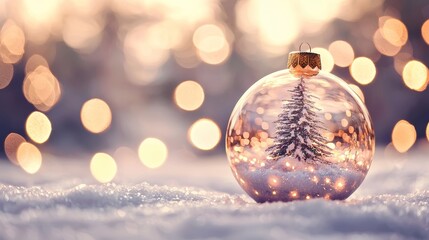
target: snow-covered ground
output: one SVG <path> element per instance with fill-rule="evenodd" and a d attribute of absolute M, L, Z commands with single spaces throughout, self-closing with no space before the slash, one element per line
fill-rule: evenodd
<path fill-rule="evenodd" d="M 18 168 L 4 161 L 0 162 L 0 239 L 429 239 L 429 149 L 421 148 L 417 152 L 404 155 L 385 153 L 383 149 L 377 149 L 377 154 L 367 177 L 359 189 L 347 201 L 329 201 L 321 199 L 283 203 L 256 203 L 241 190 L 232 175 L 225 156 L 196 159 L 193 155 L 180 154 L 179 160 L 171 156 L 164 166 L 156 170 L 145 169 L 135 158 L 118 159 L 118 174 L 114 183 L 102 185 L 95 182 L 90 175 L 88 161 L 71 161 L 48 158 L 38 173 L 32 176 L 25 174 Z"/>

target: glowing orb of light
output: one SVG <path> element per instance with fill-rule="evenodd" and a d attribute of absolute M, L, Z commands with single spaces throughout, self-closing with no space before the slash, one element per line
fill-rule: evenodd
<path fill-rule="evenodd" d="M 203 150 L 210 150 L 214 148 L 219 142 L 221 137 L 221 132 L 219 126 L 213 121 L 209 119 L 203 118 L 193 123 L 188 132 L 188 137 L 191 143 L 197 148 Z"/>
<path fill-rule="evenodd" d="M 157 168 L 163 165 L 167 158 L 168 152 L 167 146 L 160 140 L 156 138 L 145 138 L 147 139 L 143 140 L 139 146 L 138 150 L 138 154 L 141 161 L 146 167 L 151 168 Z"/>
<path fill-rule="evenodd" d="M 94 178 L 98 181 L 102 183 L 106 183 L 112 181 L 115 176 L 117 172 L 117 166 L 115 160 L 109 155 L 105 153 L 96 153 L 91 160 L 90 165 L 90 170 Z"/>

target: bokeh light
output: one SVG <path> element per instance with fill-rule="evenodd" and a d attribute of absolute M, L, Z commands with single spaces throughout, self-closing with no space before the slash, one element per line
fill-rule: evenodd
<path fill-rule="evenodd" d="M 224 32 L 222 28 L 214 24 L 207 24 L 201 26 L 194 32 L 193 37 L 193 42 L 198 51 L 197 50 L 198 55 L 203 62 L 214 65 L 219 64 L 225 61 L 229 56 L 231 52 L 231 49 Z"/>
<path fill-rule="evenodd" d="M 223 46 L 223 45 L 227 44 L 225 37 L 225 36 L 222 30 L 219 26 L 212 24 L 208 24 L 201 26 L 194 32 L 193 37 L 193 42 L 196 48 L 201 51 L 206 52 L 214 52 L 220 50 Z"/>
<path fill-rule="evenodd" d="M 36 54 L 35 54 L 28 58 L 28 59 L 25 66 L 25 70 L 26 74 L 29 74 L 34 71 L 40 66 L 43 66 L 45 69 L 43 70 L 46 70 L 46 68 L 49 68 L 49 65 L 47 61 L 43 56 Z"/>
<path fill-rule="evenodd" d="M 90 52 L 95 49 L 98 45 L 100 41 L 100 33 L 102 32 L 104 25 L 99 19 L 95 18 L 90 18 L 70 17 L 66 19 L 63 28 L 63 39 L 66 44 L 71 47 L 81 52 L 86 53 Z"/>
<path fill-rule="evenodd" d="M 112 181 L 115 176 L 116 176 L 117 170 L 117 165 L 114 159 L 109 155 L 108 154 L 99 152 L 95 154 L 91 160 L 90 165 L 90 170 L 92 175 L 98 182 L 105 183 Z"/>
<path fill-rule="evenodd" d="M 429 140 L 429 124 L 428 122 L 426 129 L 426 135 L 428 142 Z"/>
<path fill-rule="evenodd" d="M 25 40 L 25 36 L 23 30 L 12 20 L 7 20 L 4 24 L 1 30 L 0 35 L 1 48 L 0 49 L 0 55 L 4 63 L 15 63 L 19 61 L 22 57 L 24 53 Z"/>
<path fill-rule="evenodd" d="M 262 45 L 266 47 L 267 49 L 286 46 L 291 43 L 298 36 L 300 28 L 299 24 L 301 19 L 297 17 L 290 2 L 288 1 L 273 1 L 269 4 L 262 0 L 256 0 L 248 1 L 242 0 L 237 3 L 236 9 L 237 23 L 240 30 L 246 33 L 258 32 L 257 36 Z"/>
<path fill-rule="evenodd" d="M 352 47 L 348 42 L 340 40 L 331 43 L 328 48 L 330 53 L 331 53 L 334 60 L 335 65 L 342 67 L 346 67 L 350 65 L 353 61 L 354 57 L 354 51 Z"/>
<path fill-rule="evenodd" d="M 27 142 L 24 142 L 19 145 L 16 156 L 17 156 L 17 160 L 21 168 L 28 173 L 33 174 L 34 174 L 39 171 L 40 168 L 42 163 L 42 157 L 41 153 L 37 147 L 32 144 Z"/>
<path fill-rule="evenodd" d="M 401 120 L 396 123 L 396 124 L 393 129 L 392 134 L 392 143 L 396 150 L 401 153 L 405 153 L 406 152 L 412 147 L 416 140 L 417 135 L 415 127 L 407 121 L 405 120 Z"/>
<path fill-rule="evenodd" d="M 210 119 L 203 118 L 198 120 L 192 124 L 188 131 L 188 137 L 191 143 L 197 148 L 203 150 L 209 150 L 214 148 L 219 142 L 221 138 L 221 132 L 219 126 L 215 122 Z"/>
<path fill-rule="evenodd" d="M 398 19 L 392 18 L 387 16 L 383 18 L 380 18 L 380 27 L 381 33 L 384 39 L 385 39 L 391 44 L 398 47 L 405 45 L 408 39 L 408 32 L 406 26 Z"/>
<path fill-rule="evenodd" d="M 364 57 L 359 57 L 355 59 L 350 67 L 350 72 L 353 78 L 359 83 L 363 85 L 367 85 L 373 81 L 376 75 L 376 68 L 374 63 L 371 59 Z"/>
<path fill-rule="evenodd" d="M 412 90 L 421 91 L 425 90 L 427 84 L 428 78 L 428 71 L 426 66 L 422 63 L 418 61 L 414 60 L 412 60 L 407 63 L 404 68 L 402 74 L 403 79 L 406 86 Z"/>
<path fill-rule="evenodd" d="M 62 11 L 61 7 L 63 6 L 60 1 L 52 0 L 47 0 L 42 3 L 37 3 L 33 1 L 29 0 L 24 0 L 20 6 L 21 11 L 20 12 L 29 41 L 38 44 L 42 44 L 46 42 L 49 38 L 51 33 L 57 33 L 58 29 L 61 25 L 62 21 L 60 22 Z"/>
<path fill-rule="evenodd" d="M 174 94 L 174 99 L 177 105 L 182 109 L 188 111 L 193 111 L 199 108 L 203 103 L 205 95 L 204 96 L 204 91 L 200 84 L 194 81 L 185 81 L 179 84 L 176 88 Z"/>
<path fill-rule="evenodd" d="M 26 121 L 26 125 L 25 126 L 27 134 L 33 141 L 40 144 L 46 142 L 49 138 L 52 130 L 52 126 L 50 121 L 48 117 L 44 114 L 40 112 L 36 111 L 31 113 L 28 117 Z"/>
<path fill-rule="evenodd" d="M 393 45 L 382 36 L 380 29 L 377 29 L 373 36 L 373 42 L 376 49 L 382 54 L 388 56 L 395 56 L 401 49 L 401 47 Z"/>
<path fill-rule="evenodd" d="M 5 139 L 4 144 L 4 148 L 6 155 L 11 162 L 17 165 L 19 165 L 17 158 L 17 152 L 19 147 L 22 143 L 26 142 L 25 138 L 20 135 L 16 133 L 10 133 Z"/>
<path fill-rule="evenodd" d="M 140 144 L 138 149 L 138 153 L 140 160 L 146 167 L 151 168 L 157 168 L 163 165 L 167 158 L 168 152 L 167 146 L 160 140 L 156 138 L 146 138 Z"/>
<path fill-rule="evenodd" d="M 41 61 L 39 66 L 37 66 L 35 70 L 27 73 L 26 77 L 23 83 L 23 91 L 24 95 L 28 101 L 34 105 L 38 110 L 45 111 L 49 111 L 59 100 L 61 96 L 61 88 L 59 83 L 56 77 L 52 73 L 47 66 L 44 66 L 45 62 Z M 29 70 L 33 67 L 28 64 L 28 68 Z"/>
<path fill-rule="evenodd" d="M 399 52 L 394 58 L 394 66 L 395 70 L 398 74 L 402 76 L 405 65 L 410 61 L 413 60 L 413 55 L 407 52 Z"/>
<path fill-rule="evenodd" d="M 320 54 L 322 70 L 326 72 L 331 72 L 334 66 L 334 59 L 332 55 L 327 49 L 323 48 L 315 48 L 311 51 Z"/>
<path fill-rule="evenodd" d="M 220 50 L 213 53 L 211 52 L 207 52 L 199 51 L 199 56 L 202 61 L 209 64 L 214 65 L 220 64 L 227 60 L 231 53 L 231 48 L 228 43 Z"/>
<path fill-rule="evenodd" d="M 93 133 L 100 133 L 106 130 L 110 126 L 112 118 L 112 114 L 110 108 L 107 103 L 100 99 L 95 98 L 87 101 L 83 104 L 81 111 L 81 121 L 84 127 L 89 131 Z"/>
<path fill-rule="evenodd" d="M 429 19 L 427 20 L 426 20 L 423 24 L 421 28 L 421 33 L 424 40 L 428 45 L 429 43 Z"/>
<path fill-rule="evenodd" d="M 10 83 L 12 79 L 14 71 L 13 65 L 12 64 L 4 63 L 0 61 L 0 89 L 3 89 L 7 87 Z"/>

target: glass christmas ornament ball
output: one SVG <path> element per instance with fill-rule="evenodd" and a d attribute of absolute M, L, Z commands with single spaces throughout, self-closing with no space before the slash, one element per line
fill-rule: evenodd
<path fill-rule="evenodd" d="M 287 201 L 320 198 L 337 200 L 346 199 L 357 189 L 364 179 L 371 165 L 375 146 L 374 130 L 368 111 L 359 96 L 341 79 L 332 74 L 320 71 L 320 55 L 309 52 L 292 52 L 289 56 L 288 68 L 265 76 L 248 89 L 236 105 L 229 120 L 226 136 L 226 149 L 232 171 L 240 186 L 257 202 Z"/>

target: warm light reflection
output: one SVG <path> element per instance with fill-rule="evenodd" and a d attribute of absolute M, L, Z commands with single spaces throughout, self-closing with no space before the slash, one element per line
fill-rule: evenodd
<path fill-rule="evenodd" d="M 212 149 L 219 143 L 221 136 L 221 132 L 219 126 L 213 121 L 209 119 L 202 118 L 192 124 L 188 131 L 188 138 L 193 145 L 197 148 L 203 150 L 208 150 Z"/>
<path fill-rule="evenodd" d="M 36 25 L 39 24 L 47 23 L 53 20 L 55 16 L 55 14 L 59 12 L 60 6 L 60 2 L 53 0 L 45 0 L 42 4 L 33 2 L 35 1 L 28 0 L 24 0 L 22 5 L 23 9 L 23 13 L 28 20 L 32 21 L 32 23 Z"/>
<path fill-rule="evenodd" d="M 42 162 L 42 156 L 38 148 L 32 144 L 30 143 L 24 142 L 19 145 L 17 152 L 17 159 L 19 164 L 22 169 L 28 173 L 32 174 L 36 173 L 40 169 Z"/>
<path fill-rule="evenodd" d="M 396 150 L 401 153 L 405 153 L 406 152 L 412 147 L 416 140 L 417 135 L 416 130 L 414 126 L 408 122 L 404 120 L 399 120 L 396 124 L 393 129 L 392 134 L 392 143 Z"/>
<path fill-rule="evenodd" d="M 370 83 L 374 80 L 376 73 L 376 69 L 375 65 L 371 59 L 364 57 L 360 57 L 355 59 L 350 67 L 350 72 L 353 78 L 359 83 L 363 85 L 366 85 Z"/>
<path fill-rule="evenodd" d="M 398 19 L 387 17 L 385 17 L 380 20 L 381 24 L 380 28 L 383 38 L 393 45 L 399 47 L 405 45 L 408 39 L 408 32 L 406 26 Z"/>
<path fill-rule="evenodd" d="M 28 58 L 28 59 L 25 66 L 25 70 L 26 74 L 29 74 L 34 71 L 40 66 L 42 66 L 46 68 L 49 68 L 49 65 L 47 61 L 43 56 L 36 54 L 35 54 Z"/>
<path fill-rule="evenodd" d="M 353 61 L 354 57 L 354 51 L 352 47 L 348 42 L 340 40 L 332 42 L 329 46 L 329 52 L 331 53 L 334 60 L 334 63 L 338 66 L 342 67 L 346 67 L 350 65 Z"/>
<path fill-rule="evenodd" d="M 6 154 L 6 155 L 11 162 L 17 165 L 19 165 L 18 161 L 17 160 L 17 152 L 19 147 L 22 143 L 26 142 L 25 138 L 20 135 L 16 133 L 11 133 L 5 138 L 4 145 L 4 150 Z"/>
<path fill-rule="evenodd" d="M 194 32 L 193 37 L 193 42 L 196 48 L 201 51 L 208 52 L 215 52 L 220 50 L 227 42 L 225 38 L 225 36 L 222 29 L 218 26 L 213 24 L 208 24 L 201 26 Z"/>
<path fill-rule="evenodd" d="M 40 112 L 36 111 L 31 113 L 28 117 L 26 121 L 26 125 L 25 126 L 27 134 L 33 141 L 40 144 L 45 142 L 48 140 L 51 133 L 52 129 L 51 123 L 47 116 Z"/>
<path fill-rule="evenodd" d="M 373 37 L 373 41 L 374 45 L 379 52 L 384 55 L 389 56 L 395 56 L 401 49 L 401 47 L 400 46 L 396 46 L 392 44 L 383 37 L 379 28 L 374 34 Z"/>
<path fill-rule="evenodd" d="M 201 60 L 202 61 L 208 64 L 215 65 L 220 64 L 226 61 L 230 55 L 231 53 L 231 48 L 229 44 L 225 42 L 219 50 L 211 51 L 204 51 L 200 50 L 198 51 L 198 55 Z"/>
<path fill-rule="evenodd" d="M 14 70 L 14 69 L 12 64 L 4 63 L 0 61 L 0 89 L 3 89 L 7 87 L 11 81 L 13 76 Z"/>
<path fill-rule="evenodd" d="M 298 198 L 299 196 L 299 192 L 295 190 L 294 191 L 290 191 L 289 193 L 289 197 L 292 198 Z"/>
<path fill-rule="evenodd" d="M 270 4 L 266 4 L 267 1 L 259 0 L 246 1 L 242 0 L 237 3 L 236 8 L 237 23 L 238 27 L 242 32 L 249 33 L 259 33 L 255 36 L 258 37 L 260 42 L 268 48 L 286 46 L 291 43 L 300 34 L 300 18 L 296 16 L 290 1 L 271 1 Z"/>
<path fill-rule="evenodd" d="M 322 67 L 323 71 L 327 72 L 331 72 L 334 66 L 334 59 L 330 52 L 326 49 L 324 48 L 315 48 L 311 51 L 320 54 L 321 62 Z"/>
<path fill-rule="evenodd" d="M 90 169 L 91 173 L 96 180 L 102 183 L 106 183 L 112 181 L 112 180 L 115 176 L 117 172 L 117 165 L 114 159 L 109 155 L 105 153 L 96 153 L 91 160 L 90 165 Z"/>
<path fill-rule="evenodd" d="M 157 168 L 163 165 L 167 158 L 168 154 L 168 150 L 166 145 L 160 140 L 156 138 L 147 138 L 141 142 L 138 149 L 138 153 L 140 160 L 146 167 L 151 168 Z"/>
<path fill-rule="evenodd" d="M 204 91 L 200 84 L 194 81 L 184 81 L 177 86 L 174 93 L 174 98 L 177 105 L 182 109 L 188 111 L 192 111 L 198 109 L 202 104 L 204 100 Z"/>
<path fill-rule="evenodd" d="M 47 111 L 51 109 L 59 100 L 61 96 L 61 88 L 59 82 L 49 69 L 47 66 L 39 65 L 35 70 L 28 73 L 23 83 L 23 91 L 24 95 L 29 102 L 33 104 L 36 108 L 42 111 Z"/>
<path fill-rule="evenodd" d="M 426 136 L 429 142 L 429 124 L 428 122 L 426 129 Z"/>
<path fill-rule="evenodd" d="M 176 22 L 167 20 L 167 21 L 158 22 L 154 24 L 148 29 L 148 33 L 156 45 L 156 47 L 167 50 L 172 49 L 176 49 L 184 46 L 182 44 L 184 38 L 183 35 L 184 34 L 183 29 L 180 29 L 179 26 L 180 24 Z"/>
<path fill-rule="evenodd" d="M 402 53 L 398 53 L 394 58 L 394 66 L 395 70 L 398 74 L 402 76 L 405 65 L 412 60 L 413 60 L 413 56 L 410 53 L 406 52 L 400 52 Z"/>
<path fill-rule="evenodd" d="M 427 84 L 428 71 L 426 66 L 422 63 L 418 61 L 414 60 L 412 60 L 407 63 L 404 68 L 402 74 L 403 79 L 406 86 L 412 90 L 421 91 L 425 90 L 425 88 Z"/>
<path fill-rule="evenodd" d="M 428 45 L 429 43 L 429 19 L 425 21 L 421 28 L 421 33 L 424 40 Z"/>
<path fill-rule="evenodd" d="M 46 42 L 49 38 L 51 33 L 59 34 L 57 30 L 61 28 L 61 23 L 63 22 L 61 18 L 62 11 L 61 6 L 64 6 L 61 1 L 53 0 L 44 0 L 43 3 L 37 2 L 30 0 L 22 0 L 20 6 L 20 10 L 19 14 L 21 15 L 23 22 L 25 26 L 27 36 L 29 41 L 40 45 Z"/>
<path fill-rule="evenodd" d="M 15 22 L 11 20 L 7 20 L 4 24 L 1 30 L 0 35 L 1 48 L 0 49 L 0 55 L 4 63 L 15 63 L 19 61 L 22 57 L 24 53 L 25 40 L 25 36 L 22 30 Z"/>
<path fill-rule="evenodd" d="M 334 186 L 337 191 L 342 191 L 344 189 L 346 184 L 344 179 L 342 178 L 340 178 L 335 181 L 335 185 Z"/>
<path fill-rule="evenodd" d="M 342 127 L 346 128 L 347 127 L 349 123 L 347 119 L 342 119 L 341 122 Z"/>
<path fill-rule="evenodd" d="M 81 111 L 81 120 L 84 127 L 89 131 L 93 133 L 100 133 L 106 130 L 110 126 L 112 118 L 112 114 L 110 108 L 107 103 L 100 99 L 95 98 L 87 101 L 83 104 Z"/>
<path fill-rule="evenodd" d="M 86 52 L 90 52 L 97 46 L 101 39 L 100 35 L 103 29 L 103 24 L 95 18 L 84 19 L 79 17 L 70 17 L 66 19 L 66 20 L 62 29 L 63 35 L 63 39 L 66 44 L 72 48 Z"/>
<path fill-rule="evenodd" d="M 274 176 L 270 176 L 268 179 L 268 183 L 270 187 L 276 187 L 280 185 L 280 179 L 278 177 Z"/>
<path fill-rule="evenodd" d="M 363 102 L 365 102 L 365 99 L 363 91 L 356 85 L 352 84 L 349 84 L 350 88 L 360 97 Z"/>

